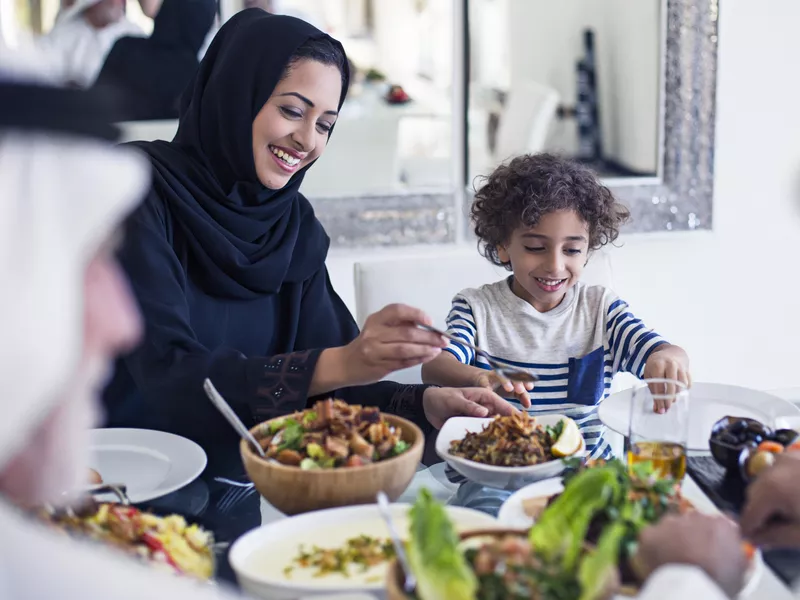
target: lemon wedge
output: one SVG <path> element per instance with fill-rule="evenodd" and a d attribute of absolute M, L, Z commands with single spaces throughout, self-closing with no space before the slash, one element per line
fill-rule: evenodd
<path fill-rule="evenodd" d="M 562 420 L 564 426 L 561 434 L 551 449 L 552 454 L 556 457 L 565 457 L 570 456 L 578 452 L 582 445 L 583 439 L 578 426 L 575 421 L 567 417 Z"/>

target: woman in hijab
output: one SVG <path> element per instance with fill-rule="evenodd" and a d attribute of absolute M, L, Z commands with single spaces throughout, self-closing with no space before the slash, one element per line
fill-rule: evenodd
<path fill-rule="evenodd" d="M 183 99 L 178 132 L 172 142 L 135 143 L 151 158 L 154 174 L 153 190 L 129 222 L 120 259 L 130 278 L 146 322 L 144 343 L 121 362 L 105 397 L 110 426 L 155 428 L 185 435 L 207 447 L 229 442 L 236 435 L 203 394 L 202 381 L 208 376 L 247 425 L 305 408 L 318 397 L 335 395 L 352 403 L 368 404 L 412 419 L 429 430 L 455 414 L 485 415 L 513 411 L 504 400 L 484 389 L 447 389 L 406 386 L 380 380 L 393 371 L 430 360 L 440 352 L 445 341 L 416 327 L 431 320 L 419 311 L 405 306 L 391 306 L 371 316 L 360 333 L 351 315 L 332 287 L 324 264 L 330 240 L 299 189 L 305 173 L 324 150 L 347 92 L 349 80 L 346 55 L 338 42 L 301 20 L 249 8 L 235 15 L 218 32 Z M 353 176 L 358 176 L 358 160 L 354 155 Z"/>
<path fill-rule="evenodd" d="M 4 293 L 0 295 L 0 375 L 4 388 L 0 400 L 0 598 L 12 600 L 63 598 L 134 600 L 144 598 L 211 600 L 223 596 L 139 565 L 128 558 L 72 540 L 27 518 L 22 508 L 64 501 L 62 493 L 84 483 L 88 474 L 88 430 L 99 418 L 98 396 L 116 355 L 136 343 L 141 333 L 141 321 L 121 270 L 113 257 L 115 229 L 144 194 L 149 183 L 147 163 L 132 152 L 113 148 L 108 141 L 116 132 L 101 120 L 107 114 L 103 104 L 91 103 L 84 93 L 9 80 L 10 74 L 4 67 L 6 53 L 0 66 L 0 186 L 3 190 L 0 214 L 0 268 Z"/>
<path fill-rule="evenodd" d="M 173 119 L 178 117 L 180 96 L 199 67 L 198 54 L 213 23 L 216 15 L 216 0 L 164 0 L 154 20 L 154 27 L 151 37 L 123 37 L 116 42 L 107 57 L 95 84 L 100 87 L 113 87 L 118 93 L 122 103 L 121 118 L 127 120 Z"/>

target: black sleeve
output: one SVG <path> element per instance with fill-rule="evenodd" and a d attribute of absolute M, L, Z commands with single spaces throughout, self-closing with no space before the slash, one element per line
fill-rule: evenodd
<path fill-rule="evenodd" d="M 320 349 L 309 348 L 301 351 L 267 357 L 247 357 L 232 347 L 207 348 L 199 342 L 190 324 L 185 273 L 168 239 L 167 214 L 163 204 L 153 193 L 127 222 L 126 240 L 120 253 L 120 261 L 128 274 L 145 322 L 145 340 L 124 362 L 144 403 L 143 410 L 152 411 L 166 429 L 202 442 L 213 439 L 229 427 L 203 393 L 202 382 L 208 376 L 245 423 L 253 423 L 304 408 Z"/>
<path fill-rule="evenodd" d="M 335 291 L 325 270 L 320 277 L 312 279 L 304 294 L 303 301 L 304 305 L 298 337 L 298 347 L 336 347 L 348 343 L 358 336 L 358 326 L 344 303 Z M 382 381 L 369 385 L 345 388 L 334 392 L 335 396 L 352 404 L 376 406 L 382 411 L 395 414 L 413 421 L 427 433 L 433 430 L 425 415 L 422 402 L 424 390 L 431 386 L 423 385 L 405 385 L 389 381 Z M 324 394 L 310 399 L 311 403 L 332 394 Z"/>

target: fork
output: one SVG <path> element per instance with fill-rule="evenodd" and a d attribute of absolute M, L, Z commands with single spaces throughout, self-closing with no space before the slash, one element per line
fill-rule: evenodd
<path fill-rule="evenodd" d="M 422 324 L 418 324 L 419 328 L 439 335 L 453 342 L 471 349 L 476 353 L 484 357 L 494 371 L 503 378 L 513 382 L 530 383 L 535 383 L 539 379 L 534 375 L 525 371 L 509 365 L 505 362 L 492 357 L 486 352 L 478 347 L 467 342 L 463 339 L 428 325 Z"/>
<path fill-rule="evenodd" d="M 218 503 L 217 506 L 218 511 L 222 514 L 226 514 L 237 505 L 255 492 L 255 487 L 251 484 L 249 486 L 239 484 L 235 486 L 232 485 L 225 493 Z"/>

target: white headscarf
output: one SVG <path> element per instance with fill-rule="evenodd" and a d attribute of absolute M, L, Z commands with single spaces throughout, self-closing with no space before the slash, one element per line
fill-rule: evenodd
<path fill-rule="evenodd" d="M 0 467 L 23 445 L 32 431 L 54 407 L 77 364 L 82 350 L 83 304 L 83 276 L 89 260 L 144 195 L 149 182 L 148 165 L 130 151 L 110 148 L 108 143 L 54 134 L 0 131 L 0 186 L 3 190 L 0 213 L 0 275 L 4 292 L 0 296 L 0 375 L 4 390 L 0 398 Z"/>
<path fill-rule="evenodd" d="M 0 471 L 31 443 L 31 437 L 49 417 L 70 403 L 63 389 L 70 380 L 82 353 L 84 272 L 90 259 L 143 195 L 150 181 L 148 164 L 136 154 L 103 143 L 62 134 L 13 132 L 0 128 L 0 280 L 0 382 Z M 221 600 L 222 592 L 159 573 L 110 551 L 74 541 L 25 518 L 0 495 L 0 598 L 19 600 L 53 598 L 92 600 L 110 599 Z M 69 416 L 48 435 L 63 436 L 63 457 L 57 458 L 69 471 L 84 472 L 88 465 L 79 458 L 87 450 L 83 437 L 90 415 Z M 54 476 L 52 465 L 41 465 L 31 477 Z"/>

